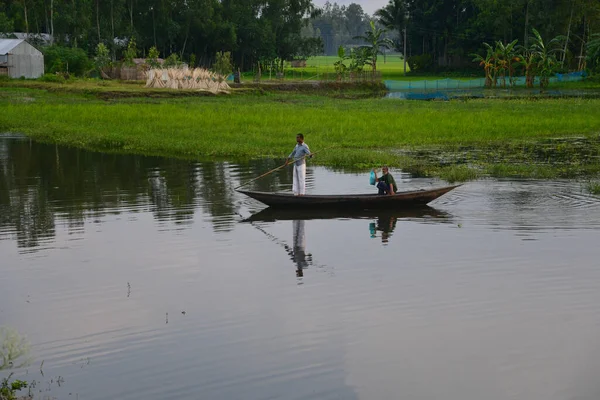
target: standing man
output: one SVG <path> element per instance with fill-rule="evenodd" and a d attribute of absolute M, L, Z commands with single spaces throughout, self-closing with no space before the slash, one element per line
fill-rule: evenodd
<path fill-rule="evenodd" d="M 389 174 L 389 168 L 386 166 L 382 166 L 382 176 L 378 178 L 377 175 L 377 169 L 374 169 L 375 177 L 377 183 L 377 187 L 379 191 L 378 195 L 394 195 L 397 190 L 397 186 L 395 181 L 391 174 Z"/>
<path fill-rule="evenodd" d="M 285 165 L 289 164 L 290 160 L 295 160 L 293 168 L 293 189 L 294 195 L 299 195 L 301 196 L 305 194 L 306 161 L 306 157 L 312 157 L 308 146 L 304 142 L 304 138 L 303 134 L 297 134 L 296 139 L 297 143 L 294 149 L 288 157 Z"/>

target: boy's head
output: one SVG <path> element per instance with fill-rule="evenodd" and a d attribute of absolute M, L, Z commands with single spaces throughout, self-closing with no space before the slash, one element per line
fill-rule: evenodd
<path fill-rule="evenodd" d="M 304 138 L 303 134 L 300 133 L 296 135 L 296 139 L 297 143 L 302 144 L 304 140 Z"/>

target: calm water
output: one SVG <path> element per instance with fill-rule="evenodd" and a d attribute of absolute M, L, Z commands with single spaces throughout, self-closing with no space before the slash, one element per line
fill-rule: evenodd
<path fill-rule="evenodd" d="M 20 334 L 31 343 L 28 353 L 15 362 L 16 376 L 35 382 L 36 399 L 51 396 L 60 399 L 380 399 L 533 400 L 598 399 L 600 366 L 600 198 L 583 194 L 579 183 L 487 180 L 467 184 L 421 210 L 385 214 L 339 215 L 258 215 L 246 220 L 264 207 L 234 192 L 232 187 L 277 165 L 276 161 L 245 164 L 195 163 L 156 158 L 100 154 L 34 143 L 24 138 L 0 137 L 0 325 Z M 368 175 L 344 174 L 321 168 L 309 168 L 308 184 L 310 193 L 352 193 L 369 191 Z M 281 190 L 291 188 L 291 175 L 284 171 L 256 183 L 254 189 Z M 443 183 L 396 174 L 405 189 L 424 188 Z"/>

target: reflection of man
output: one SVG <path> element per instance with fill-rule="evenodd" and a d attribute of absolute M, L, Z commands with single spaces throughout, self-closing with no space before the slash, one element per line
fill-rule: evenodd
<path fill-rule="evenodd" d="M 297 266 L 297 270 L 296 273 L 298 277 L 303 277 L 303 269 L 307 268 L 308 264 L 306 257 L 306 253 L 305 248 L 306 244 L 305 239 L 305 220 L 293 220 L 293 259 Z"/>
<path fill-rule="evenodd" d="M 393 216 L 380 216 L 377 220 L 377 225 L 375 229 L 382 232 L 381 238 L 383 244 L 387 244 L 389 242 L 389 238 L 396 227 L 397 217 Z M 373 232 L 372 232 L 370 237 L 374 237 Z M 373 229 L 370 230 L 373 231 Z"/>

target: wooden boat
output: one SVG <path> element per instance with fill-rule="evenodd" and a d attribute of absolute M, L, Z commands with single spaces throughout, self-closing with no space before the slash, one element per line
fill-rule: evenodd
<path fill-rule="evenodd" d="M 445 212 L 425 205 L 396 210 L 380 210 L 374 209 L 366 210 L 326 208 L 322 209 L 318 208 L 297 209 L 268 207 L 258 212 L 243 220 L 242 222 L 269 222 L 278 221 L 301 220 L 348 219 L 396 219 L 407 220 L 414 219 L 425 220 L 429 219 L 440 223 L 451 222 L 452 216 Z"/>
<path fill-rule="evenodd" d="M 438 198 L 452 190 L 460 186 L 460 185 L 451 186 L 428 190 L 405 191 L 392 195 L 364 194 L 330 195 L 312 195 L 296 196 L 290 193 L 271 193 L 240 190 L 238 191 L 269 206 L 278 208 L 293 207 L 304 208 L 308 207 L 321 208 L 374 209 L 387 209 L 402 208 L 420 205 L 424 205 Z"/>

